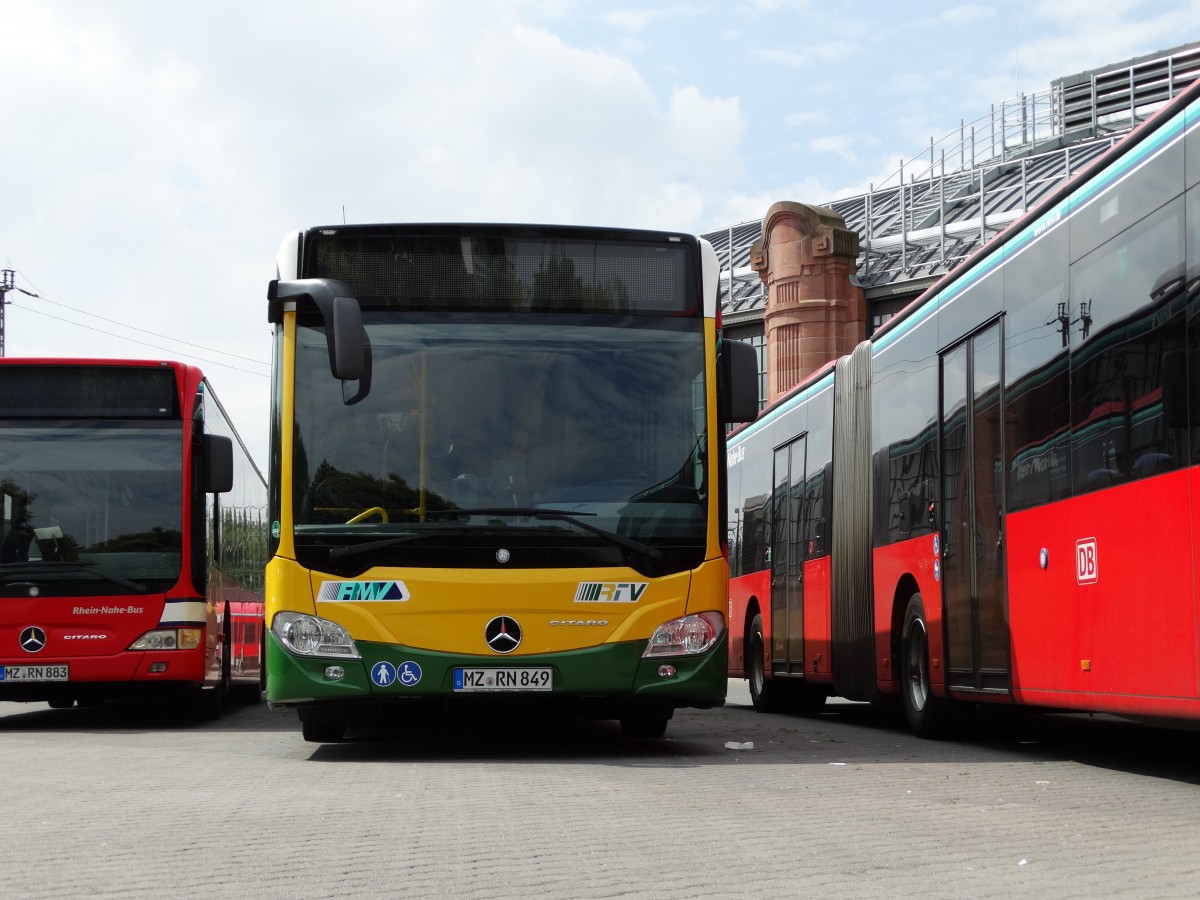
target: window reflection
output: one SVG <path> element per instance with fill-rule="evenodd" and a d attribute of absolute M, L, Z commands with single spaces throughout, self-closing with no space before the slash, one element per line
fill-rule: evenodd
<path fill-rule="evenodd" d="M 63 590 L 70 593 L 112 593 L 122 588 L 87 575 L 88 564 L 161 591 L 174 583 L 179 574 L 181 543 L 182 454 L 180 426 L 178 422 L 155 426 L 7 426 L 0 447 L 0 495 L 3 503 L 0 548 L 0 562 L 9 563 L 78 562 L 86 566 L 70 570 L 69 581 L 96 582 L 88 587 L 62 583 Z"/>
<path fill-rule="evenodd" d="M 703 543 L 705 480 L 702 321 L 672 318 L 652 325 L 645 318 L 547 321 L 553 317 L 479 317 L 414 314 L 409 322 L 369 324 L 373 369 L 371 392 L 355 406 L 342 405 L 340 384 L 329 378 L 325 337 L 316 327 L 300 329 L 297 366 L 294 504 L 298 533 L 396 532 L 447 522 L 447 511 L 537 507 L 589 515 L 588 524 L 650 540 Z"/>

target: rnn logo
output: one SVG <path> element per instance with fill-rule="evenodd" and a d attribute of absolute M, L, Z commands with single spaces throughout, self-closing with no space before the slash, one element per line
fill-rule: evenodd
<path fill-rule="evenodd" d="M 323 583 L 318 594 L 317 600 L 331 602 L 364 602 L 373 601 L 404 602 L 411 596 L 403 582 L 393 581 L 346 581 L 340 582 L 328 581 Z"/>

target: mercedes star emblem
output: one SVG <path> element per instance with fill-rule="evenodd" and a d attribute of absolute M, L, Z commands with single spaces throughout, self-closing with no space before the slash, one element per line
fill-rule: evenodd
<path fill-rule="evenodd" d="M 42 628 L 35 626 L 31 626 L 24 629 L 20 634 L 19 640 L 21 648 L 29 653 L 36 653 L 42 650 L 45 646 L 47 642 L 46 634 Z"/>
<path fill-rule="evenodd" d="M 498 616 L 489 621 L 485 628 L 485 640 L 493 651 L 504 654 L 513 651 L 519 644 L 521 640 L 521 628 L 515 619 L 505 616 Z"/>

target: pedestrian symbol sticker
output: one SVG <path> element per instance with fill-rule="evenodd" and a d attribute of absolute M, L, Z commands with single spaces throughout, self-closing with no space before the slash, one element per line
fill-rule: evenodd
<path fill-rule="evenodd" d="M 372 681 L 378 686 L 384 687 L 390 685 L 396 680 L 397 674 L 396 668 L 392 664 L 385 661 L 381 661 L 373 666 L 371 672 Z"/>

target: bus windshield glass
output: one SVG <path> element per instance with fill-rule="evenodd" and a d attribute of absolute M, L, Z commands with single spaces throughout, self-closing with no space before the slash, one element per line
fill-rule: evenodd
<path fill-rule="evenodd" d="M 28 586 L 35 582 L 40 596 L 100 596 L 165 590 L 175 584 L 180 574 L 182 475 L 180 447 L 182 424 L 178 421 L 130 420 L 92 421 L 82 420 L 9 420 L 0 422 L 0 512 L 0 596 L 28 593 Z"/>
<path fill-rule="evenodd" d="M 497 552 L 518 542 L 523 548 L 544 551 L 544 566 L 648 564 L 612 534 L 654 548 L 657 570 L 691 568 L 704 558 L 706 513 L 703 319 L 689 317 L 510 312 L 369 312 L 362 313 L 371 358 L 369 382 L 343 384 L 330 377 L 326 336 L 316 316 L 297 329 L 293 506 L 297 554 L 306 565 L 329 569 L 329 548 L 371 544 L 381 550 L 351 557 L 354 565 L 494 566 Z M 536 509 L 568 514 L 560 517 L 530 515 Z"/>

